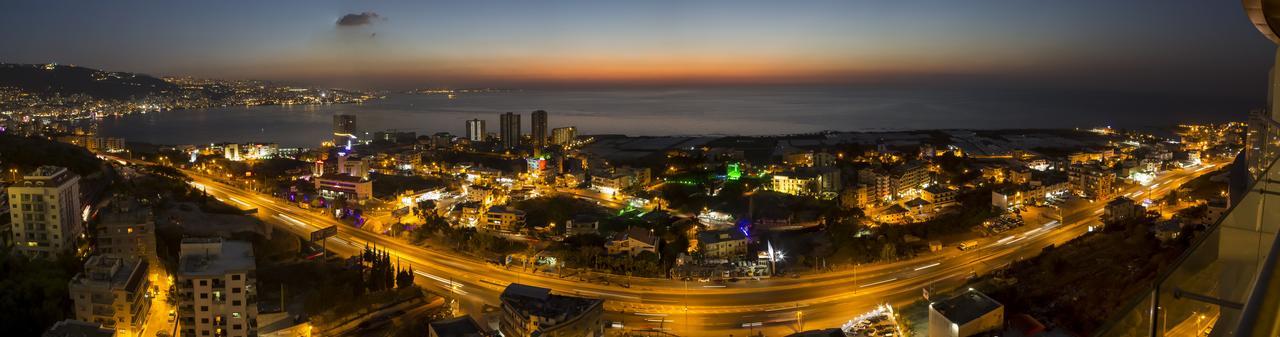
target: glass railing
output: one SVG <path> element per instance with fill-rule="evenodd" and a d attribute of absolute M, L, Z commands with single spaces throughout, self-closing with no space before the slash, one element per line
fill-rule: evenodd
<path fill-rule="evenodd" d="M 1272 322 L 1276 313 L 1246 312 L 1244 309 L 1259 273 L 1271 249 L 1280 220 L 1280 167 L 1275 163 L 1280 154 L 1280 124 L 1264 116 L 1257 116 L 1250 121 L 1245 161 L 1251 183 L 1243 195 L 1233 202 L 1229 211 L 1203 234 L 1174 264 L 1160 275 L 1149 289 L 1138 295 L 1118 314 L 1101 329 L 1097 336 L 1234 336 L 1243 316 L 1270 315 Z"/>

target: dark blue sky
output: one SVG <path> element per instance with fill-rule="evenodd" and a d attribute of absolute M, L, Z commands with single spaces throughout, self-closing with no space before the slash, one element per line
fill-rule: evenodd
<path fill-rule="evenodd" d="M 1166 1 L 1065 0 L 1061 1 L 968 0 L 908 1 L 849 0 L 837 1 L 234 1 L 19 1 L 8 1 L 0 13 L 0 62 L 23 63 L 53 62 L 152 74 L 277 80 L 311 84 L 390 88 L 437 86 L 486 86 L 706 84 L 883 83 L 918 85 L 1067 88 L 1072 90 L 1174 93 L 1261 100 L 1274 47 L 1252 28 L 1237 1 L 1170 0 Z"/>

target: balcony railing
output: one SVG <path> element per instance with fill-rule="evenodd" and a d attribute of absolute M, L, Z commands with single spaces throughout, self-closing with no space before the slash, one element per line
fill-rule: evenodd
<path fill-rule="evenodd" d="M 1280 276 L 1274 276 L 1277 252 L 1274 241 L 1280 222 L 1280 166 L 1275 164 L 1280 156 L 1280 124 L 1265 116 L 1255 116 L 1250 122 L 1245 164 L 1250 182 L 1242 195 L 1234 198 L 1231 208 L 1217 223 L 1207 229 L 1169 269 L 1158 277 L 1150 289 L 1131 301 L 1126 308 L 1103 327 L 1098 336 L 1277 336 L 1274 326 L 1280 304 L 1280 288 L 1273 284 L 1280 280 Z M 1237 175 L 1231 179 L 1244 178 Z"/>

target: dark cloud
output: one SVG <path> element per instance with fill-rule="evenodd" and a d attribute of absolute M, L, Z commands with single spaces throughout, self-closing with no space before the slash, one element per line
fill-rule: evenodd
<path fill-rule="evenodd" d="M 341 17 L 336 23 L 339 27 L 352 27 L 372 24 L 374 20 L 380 18 L 379 14 L 372 12 L 363 12 L 358 14 L 347 14 Z"/>

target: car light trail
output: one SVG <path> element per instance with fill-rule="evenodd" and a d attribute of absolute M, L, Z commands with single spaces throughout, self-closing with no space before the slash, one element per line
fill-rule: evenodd
<path fill-rule="evenodd" d="M 917 271 L 919 271 L 935 267 L 940 265 L 942 263 L 938 262 L 936 262 L 931 264 L 915 268 L 914 270 Z"/>
<path fill-rule="evenodd" d="M 276 214 L 275 217 L 291 224 L 295 226 L 301 227 L 304 229 L 311 229 L 311 226 L 301 221 L 284 214 Z"/>
<path fill-rule="evenodd" d="M 899 279 L 895 277 L 895 278 L 888 279 L 875 282 L 862 285 L 859 287 L 868 287 L 887 283 L 892 282 L 897 280 Z"/>
<path fill-rule="evenodd" d="M 231 200 L 242 205 L 247 207 L 252 206 L 242 200 L 235 197 L 229 197 Z"/>
<path fill-rule="evenodd" d="M 444 288 L 448 288 L 451 292 L 465 296 L 470 294 L 467 291 L 460 289 L 464 286 L 460 283 L 434 275 L 419 270 L 415 270 L 414 273 L 421 276 L 434 280 L 444 285 Z"/>

